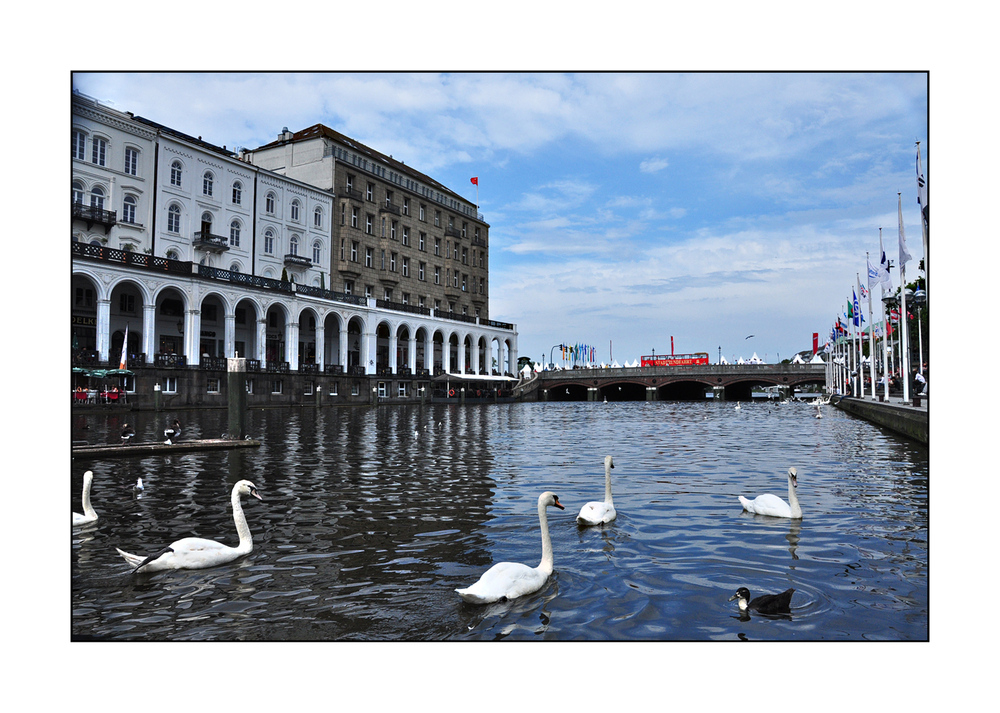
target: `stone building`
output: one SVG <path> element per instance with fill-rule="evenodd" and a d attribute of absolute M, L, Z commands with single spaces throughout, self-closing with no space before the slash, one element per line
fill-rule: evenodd
<path fill-rule="evenodd" d="M 72 103 L 72 282 L 71 334 L 74 365 L 117 366 L 127 334 L 128 368 L 149 370 L 145 377 L 191 405 L 218 399 L 228 357 L 245 357 L 272 403 L 290 388 L 281 380 L 295 377 L 294 389 L 362 396 L 372 390 L 363 380 L 378 376 L 378 393 L 408 398 L 437 374 L 488 375 L 517 372 L 517 335 L 515 325 L 489 320 L 487 228 L 473 206 L 432 180 L 331 131 L 315 129 L 323 144 L 305 143 L 319 158 L 298 163 L 300 171 L 265 164 L 297 144 L 289 133 L 273 147 L 251 152 L 232 151 L 74 93 Z"/>
<path fill-rule="evenodd" d="M 244 153 L 250 163 L 295 178 L 335 193 L 331 264 L 334 289 L 396 303 L 434 309 L 436 313 L 489 320 L 489 227 L 473 204 L 421 172 L 325 126 L 318 124 L 294 133 L 284 129 L 276 141 Z"/>

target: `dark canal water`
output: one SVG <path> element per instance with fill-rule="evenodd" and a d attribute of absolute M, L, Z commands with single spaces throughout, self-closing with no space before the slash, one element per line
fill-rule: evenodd
<path fill-rule="evenodd" d="M 100 518 L 95 524 L 71 529 L 71 636 L 76 639 L 166 641 L 221 640 L 313 641 L 625 640 L 682 641 L 735 640 L 928 640 L 928 450 L 826 406 L 821 420 L 807 403 L 772 404 L 656 403 L 628 402 L 255 410 L 249 416 L 249 433 L 264 442 L 260 448 L 136 459 L 73 460 L 70 487 L 72 510 L 81 511 L 82 472 L 95 471 L 92 499 Z M 242 477 L 255 482 L 264 500 L 243 499 L 254 552 L 240 561 L 207 570 L 134 575 L 114 548 L 147 555 L 188 534 L 237 544 L 229 501 L 232 485 Z M 453 590 L 473 583 L 492 563 L 509 559 L 537 566 L 541 551 L 535 500 L 543 490 L 556 491 L 566 511 L 548 510 L 556 570 L 541 591 L 512 602 L 483 606 L 466 605 Z M 161 440 L 167 417 L 180 417 L 186 439 L 218 437 L 226 430 L 226 411 L 127 414 L 141 442 Z M 745 514 L 736 496 L 772 492 L 787 499 L 786 469 L 797 466 L 803 519 L 795 522 Z M 740 617 L 729 597 L 741 585 L 757 595 L 795 587 L 790 617 Z M 603 528 L 578 529 L 574 516 L 586 501 L 603 499 L 603 457 L 614 456 L 613 488 L 618 520 Z M 73 439 L 116 443 L 124 415 L 72 415 Z M 137 496 L 130 487 L 141 476 L 145 489 Z"/>

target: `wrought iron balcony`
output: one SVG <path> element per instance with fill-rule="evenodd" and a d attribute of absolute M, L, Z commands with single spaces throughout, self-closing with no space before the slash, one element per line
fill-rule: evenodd
<path fill-rule="evenodd" d="M 95 223 L 104 226 L 106 235 L 110 228 L 117 223 L 117 218 L 116 211 L 109 211 L 93 206 L 83 204 L 75 201 L 72 205 L 72 215 L 73 219 L 78 219 L 87 221 L 87 229 L 90 230 Z"/>
<path fill-rule="evenodd" d="M 312 266 L 312 262 L 309 258 L 290 253 L 284 255 L 284 265 L 288 267 L 303 267 L 307 268 Z"/>
<path fill-rule="evenodd" d="M 397 215 L 401 215 L 401 211 L 399 207 L 391 203 L 386 203 L 379 208 L 379 212 L 386 212 L 391 213 Z"/>
<path fill-rule="evenodd" d="M 361 202 L 364 200 L 363 196 L 361 192 L 355 189 L 351 188 L 345 188 L 339 193 L 344 197 Z"/>
<path fill-rule="evenodd" d="M 462 234 L 459 229 L 452 226 L 445 227 L 444 234 L 446 236 L 458 237 L 461 238 Z"/>
<path fill-rule="evenodd" d="M 221 253 L 230 250 L 228 242 L 224 237 L 211 234 L 210 232 L 198 231 L 194 233 L 193 247 L 196 249 L 202 249 L 211 252 Z"/>

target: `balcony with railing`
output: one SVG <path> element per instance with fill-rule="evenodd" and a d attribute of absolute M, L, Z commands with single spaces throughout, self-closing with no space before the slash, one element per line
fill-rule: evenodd
<path fill-rule="evenodd" d="M 452 226 L 447 226 L 444 231 L 444 235 L 447 236 L 461 238 L 462 236 L 461 230 Z"/>
<path fill-rule="evenodd" d="M 87 229 L 89 230 L 96 224 L 102 225 L 105 229 L 105 235 L 117 222 L 117 216 L 116 211 L 108 211 L 98 207 L 84 204 L 79 202 L 72 202 L 72 218 L 75 220 L 82 220 L 87 222 Z"/>
<path fill-rule="evenodd" d="M 194 233 L 194 237 L 192 244 L 194 248 L 216 253 L 220 253 L 230 250 L 228 242 L 224 237 L 212 234 L 207 231 L 198 231 Z"/>
<path fill-rule="evenodd" d="M 379 207 L 379 212 L 385 212 L 393 214 L 398 216 L 401 215 L 401 211 L 400 207 L 388 202 Z"/>
<path fill-rule="evenodd" d="M 344 188 L 339 191 L 339 195 L 346 197 L 351 200 L 362 202 L 364 201 L 364 197 L 362 193 L 358 190 L 351 188 Z"/>
<path fill-rule="evenodd" d="M 300 267 L 307 268 L 312 266 L 312 262 L 309 258 L 292 253 L 284 254 L 284 265 L 287 267 Z"/>

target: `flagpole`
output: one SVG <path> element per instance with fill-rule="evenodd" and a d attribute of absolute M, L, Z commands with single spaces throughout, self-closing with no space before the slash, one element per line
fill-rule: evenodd
<path fill-rule="evenodd" d="M 929 235 L 929 218 L 927 188 L 927 182 L 924 177 L 923 172 L 920 151 L 920 142 L 917 140 L 917 172 L 918 194 L 918 203 L 920 206 L 924 261 L 925 284 L 924 287 L 925 297 L 928 293 L 929 277 L 929 255 L 928 251 Z"/>
<path fill-rule="evenodd" d="M 899 227 L 900 269 L 900 288 L 901 310 L 900 318 L 901 322 L 901 356 L 903 387 L 903 403 L 910 403 L 909 384 L 909 365 L 906 300 L 905 263 L 910 257 L 905 246 L 905 233 L 903 225 L 901 207 L 901 193 L 898 193 Z"/>
<path fill-rule="evenodd" d="M 854 301 L 852 298 L 851 303 L 851 379 L 854 383 L 850 393 L 854 396 L 858 396 L 858 358 L 857 354 L 858 344 L 858 315 L 854 314 Z"/>
<path fill-rule="evenodd" d="M 863 323 L 863 317 L 860 313 L 861 309 L 860 302 L 856 300 L 855 305 L 855 310 L 858 314 L 856 316 L 859 326 L 858 357 L 858 364 L 860 391 L 860 395 L 863 400 L 865 394 L 865 389 L 863 380 L 864 376 L 863 357 L 864 334 Z M 856 295 L 860 290 L 860 280 L 859 273 L 856 273 Z"/>
<path fill-rule="evenodd" d="M 869 270 L 869 274 L 867 290 L 869 319 L 869 353 L 870 375 L 872 386 L 872 395 L 873 401 L 877 399 L 876 387 L 875 362 L 874 329 L 874 324 L 872 311 L 871 292 L 871 281 L 870 258 L 866 250 L 866 266 Z"/>

